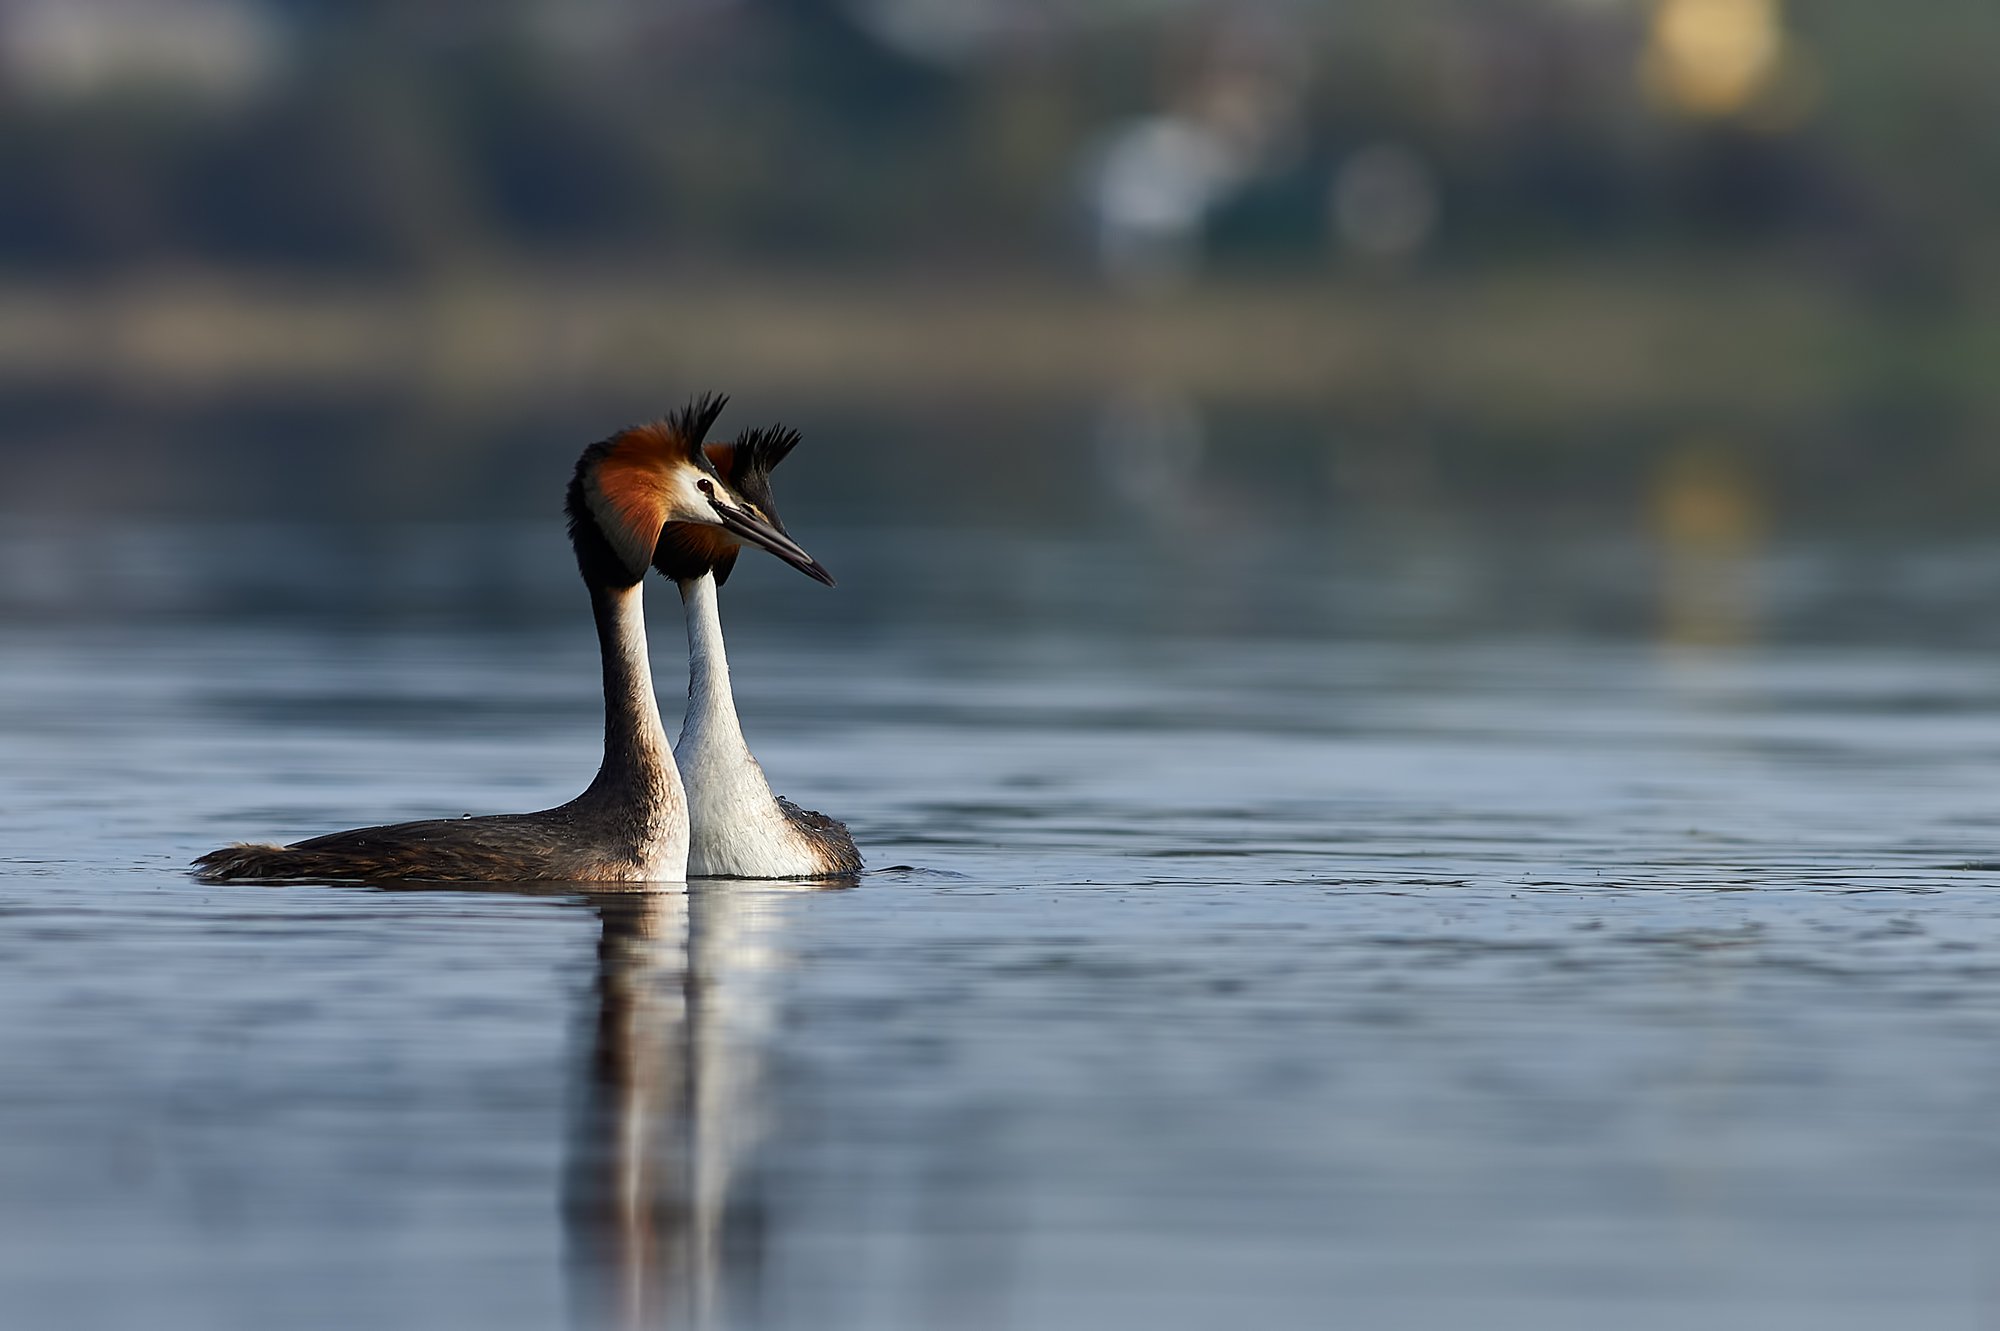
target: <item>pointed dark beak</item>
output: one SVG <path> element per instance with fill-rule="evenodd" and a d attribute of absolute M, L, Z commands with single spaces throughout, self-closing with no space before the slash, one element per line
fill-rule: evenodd
<path fill-rule="evenodd" d="M 831 574 L 783 531 L 761 517 L 711 498 L 709 502 L 716 512 L 721 526 L 745 541 L 761 547 L 825 585 L 834 586 L 835 581 Z"/>

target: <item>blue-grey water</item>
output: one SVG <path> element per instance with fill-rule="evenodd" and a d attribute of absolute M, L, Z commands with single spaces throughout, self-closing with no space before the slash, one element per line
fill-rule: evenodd
<path fill-rule="evenodd" d="M 2000 699 L 1991 625 L 2000 549 L 1930 537 L 1765 541 L 1695 516 L 1678 545 L 1635 533 L 1176 528 L 1129 517 L 1096 534 L 791 524 L 843 579 L 833 592 L 749 556 L 724 597 L 746 730 L 780 791 L 848 820 L 875 869 L 851 889 L 721 882 L 643 894 L 198 885 L 182 865 L 212 846 L 405 818 L 540 807 L 573 795 L 594 769 L 599 722 L 594 641 L 555 523 L 443 526 L 17 521 L 0 567 L 0 1326 L 59 1329 L 717 1327 L 744 1328 L 1967 1328 L 2000 1324 Z M 669 714 L 684 683 L 677 605 L 655 585 L 654 664 Z"/>

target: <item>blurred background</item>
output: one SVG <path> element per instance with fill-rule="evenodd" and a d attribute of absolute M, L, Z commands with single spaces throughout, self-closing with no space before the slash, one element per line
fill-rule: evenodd
<path fill-rule="evenodd" d="M 0 834 L 0 1303 L 39 1327 L 552 1327 L 574 1287 L 666 1292 L 739 1327 L 1259 1326 L 1863 1328 L 2000 1325 L 2000 924 L 1999 697 L 2000 5 L 1984 0 L 0 0 Z M 724 592 L 745 730 L 779 790 L 848 821 L 877 873 L 845 893 L 715 883 L 630 901 L 196 885 L 184 865 L 217 844 L 565 801 L 599 761 L 598 659 L 559 510 L 580 447 L 710 389 L 735 395 L 720 433 L 781 420 L 805 434 L 775 485 L 790 530 L 841 577 L 833 592 L 753 555 Z M 680 607 L 651 583 L 653 666 L 669 726 L 678 718 Z"/>
<path fill-rule="evenodd" d="M 746 422 L 780 415 L 807 430 L 815 482 L 790 505 L 808 519 L 1044 526 L 1106 511 L 1184 532 L 1209 520 L 1399 516 L 1452 530 L 1582 520 L 1729 542 L 1787 524 L 1981 526 L 2000 490 L 1992 294 L 2000 284 L 2000 86 L 1989 76 L 2000 14 L 1975 0 L 1938 0 L 1917 13 L 1860 0 L 1099 0 L 723 0 L 323 3 L 318 0 L 0 0 L 0 505 L 42 521 L 152 512 L 222 517 L 483 519 L 551 514 L 574 446 L 709 387 L 735 392 Z"/>

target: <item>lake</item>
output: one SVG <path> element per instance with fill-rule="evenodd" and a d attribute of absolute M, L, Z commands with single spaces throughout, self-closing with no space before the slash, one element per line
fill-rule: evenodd
<path fill-rule="evenodd" d="M 1913 525 L 1789 527 L 1706 453 L 1608 506 L 1478 513 L 1425 503 L 1320 504 L 1274 467 L 1205 488 L 1173 426 L 1144 407 L 1104 435 L 1110 478 L 1046 487 L 1014 517 L 800 476 L 790 527 L 842 580 L 830 591 L 750 554 L 723 595 L 745 730 L 780 792 L 848 821 L 873 867 L 851 888 L 710 881 L 652 894 L 199 885 L 183 866 L 213 846 L 416 817 L 542 808 L 582 789 L 600 742 L 595 645 L 546 484 L 502 518 L 358 520 L 341 492 L 218 515 L 176 503 L 95 516 L 68 486 L 14 514 L 0 555 L 0 1321 L 25 1328 L 1025 1327 L 1945 1328 L 2000 1320 L 2000 680 L 1993 668 L 2000 545 Z M 651 583 L 655 671 L 671 727 L 686 683 L 677 603 Z"/>

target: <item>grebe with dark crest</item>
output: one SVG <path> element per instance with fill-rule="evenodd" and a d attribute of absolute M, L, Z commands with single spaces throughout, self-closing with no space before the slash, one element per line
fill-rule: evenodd
<path fill-rule="evenodd" d="M 687 795 L 690 825 L 689 873 L 699 876 L 758 878 L 849 878 L 862 870 L 863 861 L 847 828 L 834 819 L 802 808 L 773 793 L 760 764 L 747 748 L 735 707 L 719 615 L 718 590 L 732 570 L 744 539 L 741 533 L 713 526 L 669 521 L 662 532 L 652 564 L 678 585 L 686 613 L 690 659 L 689 705 L 675 754 Z M 772 427 L 740 433 L 733 442 L 707 444 L 705 455 L 716 471 L 780 533 L 786 531 L 772 501 L 769 474 L 801 440 L 795 429 Z"/>
<path fill-rule="evenodd" d="M 584 450 L 567 490 L 570 541 L 592 602 L 602 656 L 606 715 L 604 757 L 595 779 L 577 799 L 540 812 L 420 821 L 334 833 L 286 846 L 238 844 L 196 859 L 197 876 L 207 881 L 300 879 L 513 882 L 537 880 L 619 882 L 680 881 L 686 877 L 689 839 L 687 799 L 658 713 L 647 650 L 640 584 L 668 522 L 726 531 L 734 542 L 755 544 L 823 582 L 832 582 L 824 569 L 720 474 L 701 447 L 726 398 L 706 396 L 663 421 L 632 427 Z"/>

